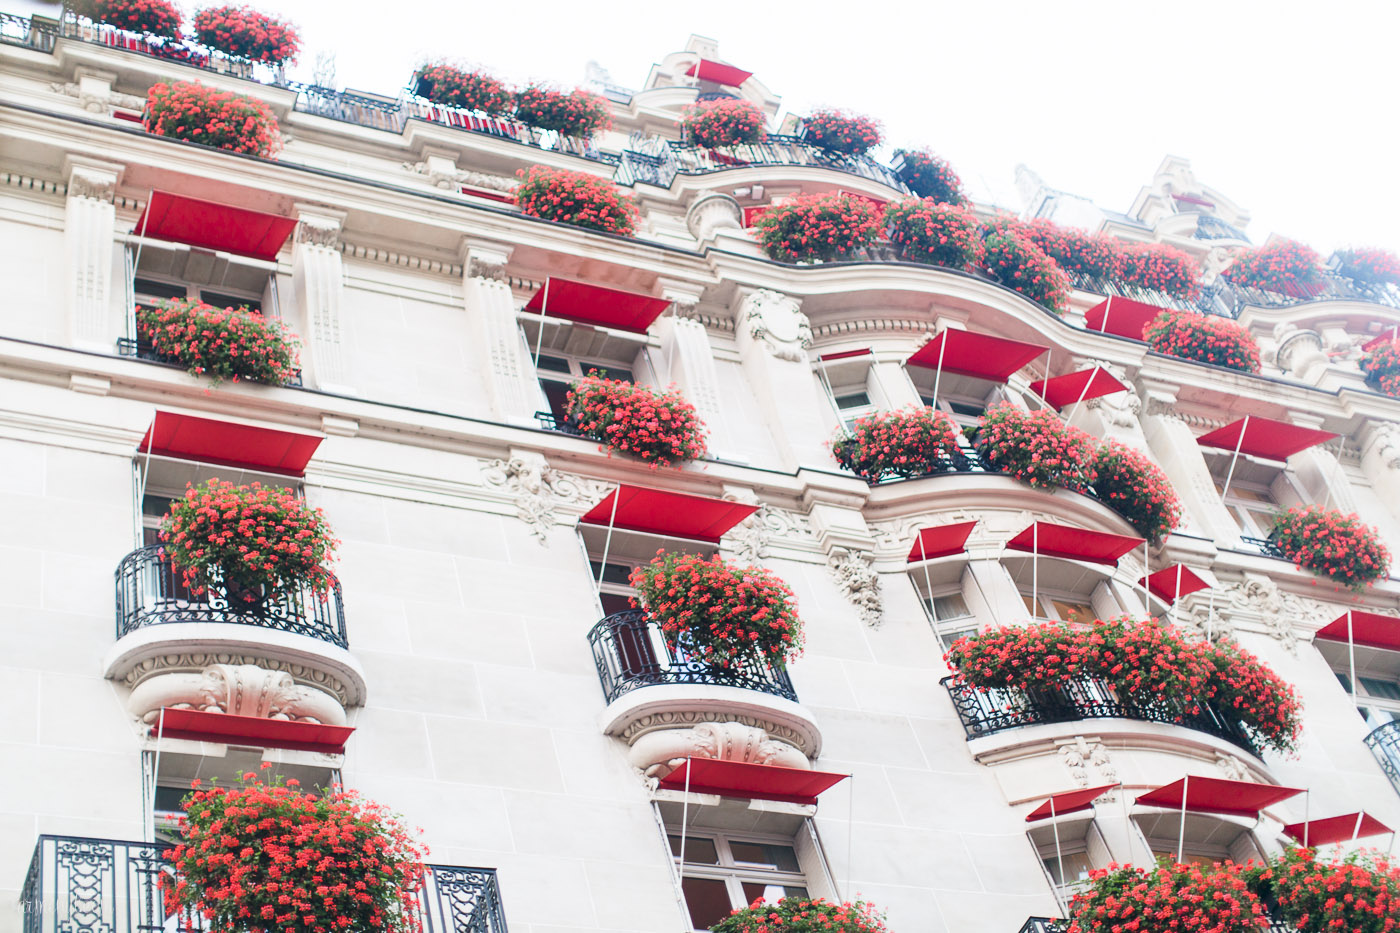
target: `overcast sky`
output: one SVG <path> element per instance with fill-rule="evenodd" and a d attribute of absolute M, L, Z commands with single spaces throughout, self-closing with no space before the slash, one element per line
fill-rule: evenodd
<path fill-rule="evenodd" d="M 1395 104 L 1400 88 L 1400 3 L 1395 0 L 1148 2 L 907 2 L 784 3 L 759 0 L 629 3 L 530 2 L 440 3 L 405 0 L 368 9 L 342 0 L 285 0 L 272 8 L 300 24 L 307 49 L 300 69 L 309 72 L 318 50 L 334 50 L 338 85 L 387 93 L 403 86 L 419 60 L 445 57 L 485 67 L 509 81 L 581 82 L 588 60 L 597 60 L 619 85 L 641 87 L 651 66 L 696 33 L 718 39 L 721 58 L 754 73 L 793 113 L 828 104 L 881 118 L 891 146 L 928 146 L 950 160 L 975 191 L 1018 209 L 1013 183 L 1016 165 L 1026 163 L 1050 186 L 1088 196 L 1107 209 L 1126 210 L 1167 153 L 1190 158 L 1197 177 L 1252 212 L 1249 234 L 1259 244 L 1272 231 L 1302 240 L 1323 253 L 1342 246 L 1378 245 L 1400 252 L 1400 109 Z"/>

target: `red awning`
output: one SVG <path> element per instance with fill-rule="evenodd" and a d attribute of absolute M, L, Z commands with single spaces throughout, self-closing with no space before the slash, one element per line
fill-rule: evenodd
<path fill-rule="evenodd" d="M 817 359 L 822 362 L 830 362 L 842 359 L 872 355 L 872 350 L 868 348 L 858 349 L 843 351 L 820 355 Z"/>
<path fill-rule="evenodd" d="M 1289 423 L 1256 416 L 1247 416 L 1197 438 L 1201 446 L 1215 447 L 1233 452 L 1238 444 L 1240 453 L 1271 460 L 1282 461 L 1304 449 L 1337 437 L 1336 433 L 1302 427 Z"/>
<path fill-rule="evenodd" d="M 161 717 L 150 728 L 150 735 L 261 748 L 280 748 L 343 755 L 347 741 L 355 727 L 329 725 L 228 714 L 189 709 L 163 708 Z"/>
<path fill-rule="evenodd" d="M 1139 580 L 1139 585 L 1146 583 L 1150 591 L 1169 604 L 1175 601 L 1178 596 L 1183 596 L 1209 588 L 1209 584 L 1184 565 L 1179 564 L 1161 569 Z"/>
<path fill-rule="evenodd" d="M 725 86 L 739 87 L 751 76 L 751 72 L 726 64 L 702 58 L 688 69 L 685 74 L 704 80 L 712 81 Z"/>
<path fill-rule="evenodd" d="M 1053 795 L 1048 798 L 1026 816 L 1026 823 L 1091 809 L 1094 800 L 1107 791 L 1120 786 L 1119 782 L 1105 785 L 1074 790 Z"/>
<path fill-rule="evenodd" d="M 963 552 L 967 539 L 978 522 L 973 521 L 937 526 L 921 529 L 915 539 L 906 562 L 910 563 L 939 558 Z"/>
<path fill-rule="evenodd" d="M 297 224 L 295 219 L 203 200 L 174 195 L 161 191 L 154 191 L 132 232 L 150 238 L 182 243 L 195 247 L 229 252 L 265 260 L 274 260 Z"/>
<path fill-rule="evenodd" d="M 686 791 L 688 774 L 690 792 L 748 799 L 763 799 L 810 805 L 816 804 L 818 795 L 850 776 L 843 774 L 704 758 L 691 758 L 658 782 L 660 788 Z"/>
<path fill-rule="evenodd" d="M 1256 818 L 1261 810 L 1305 791 L 1301 789 L 1246 781 L 1191 776 L 1136 797 L 1135 803 L 1181 810 L 1185 794 L 1185 809 L 1197 812 Z"/>
<path fill-rule="evenodd" d="M 1400 618 L 1353 609 L 1350 614 L 1352 639 L 1356 645 L 1373 648 L 1400 651 Z M 1348 642 L 1348 614 L 1345 613 L 1316 633 L 1316 638 L 1344 643 Z"/>
<path fill-rule="evenodd" d="M 313 456 L 322 440 L 320 436 L 303 434 L 162 411 L 157 411 L 154 420 L 138 446 L 138 452 L 230 467 L 297 476 L 303 476 L 309 459 Z"/>
<path fill-rule="evenodd" d="M 1035 553 L 1041 556 L 1086 561 L 1116 566 L 1119 558 L 1145 542 L 1144 538 L 1091 531 L 1075 527 L 1040 521 L 1033 523 L 1009 541 L 1006 546 L 1010 549 Z"/>
<path fill-rule="evenodd" d="M 753 228 L 757 220 L 765 213 L 772 209 L 777 205 L 768 204 L 759 206 L 745 207 L 742 210 L 742 224 L 745 229 Z"/>
<path fill-rule="evenodd" d="M 1392 831 L 1389 827 L 1363 811 L 1345 815 L 1290 824 L 1283 827 L 1283 832 L 1301 844 L 1305 839 L 1308 846 L 1325 845 L 1384 834 Z"/>
<path fill-rule="evenodd" d="M 1039 380 L 1031 383 L 1030 388 L 1054 408 L 1062 408 L 1077 402 L 1097 398 L 1129 388 L 1105 369 L 1097 367 L 1044 380 Z"/>
<path fill-rule="evenodd" d="M 650 325 L 664 312 L 671 302 L 666 299 L 600 286 L 550 277 L 544 286 L 532 296 L 525 306 L 525 310 L 584 323 L 644 334 Z"/>
<path fill-rule="evenodd" d="M 1044 346 L 951 328 L 942 331 L 908 359 L 908 364 L 935 370 L 939 368 L 941 354 L 942 371 L 1001 382 L 1049 349 Z"/>
<path fill-rule="evenodd" d="M 1118 296 L 1112 296 L 1088 310 L 1085 315 L 1086 328 L 1142 341 L 1145 327 L 1168 309 Z"/>
<path fill-rule="evenodd" d="M 758 506 L 709 497 L 665 491 L 651 488 L 621 484 L 583 516 L 580 522 L 607 527 L 611 523 L 615 528 L 717 544 L 722 536 L 740 522 L 757 511 Z"/>
<path fill-rule="evenodd" d="M 1386 329 L 1380 334 L 1362 345 L 1363 351 L 1370 351 L 1383 344 L 1400 339 L 1400 327 L 1394 326 Z"/>

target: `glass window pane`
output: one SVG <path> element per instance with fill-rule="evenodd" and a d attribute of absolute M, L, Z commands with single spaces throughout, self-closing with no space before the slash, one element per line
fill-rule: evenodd
<path fill-rule="evenodd" d="M 1029 594 L 1021 593 L 1021 597 L 1026 610 L 1032 617 L 1042 617 L 1043 613 Z"/>
<path fill-rule="evenodd" d="M 200 294 L 201 300 L 210 305 L 221 308 L 237 308 L 244 307 L 253 312 L 261 313 L 261 303 L 259 299 L 234 296 L 203 289 Z"/>
<path fill-rule="evenodd" d="M 775 904 L 784 897 L 806 897 L 808 892 L 804 887 L 744 881 L 742 884 L 746 905 L 751 905 L 759 899 L 768 904 Z"/>
<path fill-rule="evenodd" d="M 730 841 L 730 850 L 736 864 L 744 866 L 761 866 L 783 871 L 794 872 L 800 871 L 794 849 L 790 846 Z"/>
<path fill-rule="evenodd" d="M 1051 599 L 1057 616 L 1062 621 L 1087 624 L 1095 620 L 1093 608 L 1084 603 L 1058 599 Z"/>
<path fill-rule="evenodd" d="M 549 409 L 555 420 L 556 424 L 562 425 L 566 418 L 567 412 L 567 397 L 569 388 L 569 384 L 541 378 L 540 384 L 546 398 Z"/>
<path fill-rule="evenodd" d="M 537 370 L 568 374 L 572 374 L 568 358 L 552 356 L 548 354 L 540 354 L 537 364 Z"/>
<path fill-rule="evenodd" d="M 725 882 L 721 880 L 684 877 L 682 881 L 682 887 L 688 908 L 693 929 L 703 931 L 708 929 L 730 914 L 736 906 L 732 904 Z"/>
<path fill-rule="evenodd" d="M 627 368 L 611 364 L 592 362 L 580 362 L 581 371 L 586 375 L 595 373 L 600 376 L 609 379 L 631 383 L 635 382 L 632 372 Z"/>
<path fill-rule="evenodd" d="M 1368 695 L 1374 698 L 1394 700 L 1400 701 L 1400 683 L 1368 677 L 1360 676 L 1358 680 Z"/>
<path fill-rule="evenodd" d="M 686 855 L 684 861 L 689 864 L 715 865 L 719 863 L 718 855 L 714 839 L 703 837 L 688 836 L 685 841 Z M 677 834 L 670 834 L 668 838 L 673 856 L 680 853 L 681 837 Z"/>
<path fill-rule="evenodd" d="M 168 283 L 137 277 L 134 281 L 134 295 L 141 297 L 146 297 L 160 300 L 167 299 L 185 299 L 189 291 L 185 285 Z"/>
<path fill-rule="evenodd" d="M 1072 853 L 1063 853 L 1062 859 L 1052 855 L 1043 859 L 1047 871 L 1055 884 L 1060 885 L 1088 879 L 1092 866 L 1087 852 L 1074 852 Z M 1063 864 L 1063 875 L 1059 868 Z"/>
<path fill-rule="evenodd" d="M 933 597 L 932 606 L 934 617 L 938 622 L 969 617 L 971 614 L 961 594 L 954 593 Z"/>
<path fill-rule="evenodd" d="M 609 561 L 604 569 L 601 582 L 605 584 L 614 584 L 630 588 L 629 578 L 632 570 L 631 564 Z M 590 566 L 594 579 L 598 579 L 599 561 L 591 559 Z"/>
<path fill-rule="evenodd" d="M 834 397 L 838 408 L 842 410 L 846 410 L 868 406 L 872 403 L 866 391 L 856 391 L 839 394 Z"/>

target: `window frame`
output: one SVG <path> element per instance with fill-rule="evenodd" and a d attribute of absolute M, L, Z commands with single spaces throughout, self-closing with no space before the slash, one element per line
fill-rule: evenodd
<path fill-rule="evenodd" d="M 776 834 L 733 832 L 710 829 L 688 830 L 684 833 L 686 850 L 690 850 L 692 841 L 700 838 L 713 841 L 716 852 L 716 864 L 689 862 L 676 852 L 682 833 L 670 824 L 664 824 L 665 840 L 678 883 L 682 885 L 682 896 L 686 909 L 686 921 L 691 923 L 695 933 L 703 933 L 706 928 L 694 927 L 690 906 L 684 895 L 685 879 L 723 881 L 730 899 L 731 910 L 747 907 L 751 903 L 742 888 L 745 882 L 762 884 L 766 887 L 780 885 L 786 889 L 783 896 L 793 896 L 790 892 L 793 887 L 803 892 L 800 896 L 811 896 L 812 887 L 808 867 L 803 865 L 800 848 L 795 837 L 788 837 Z M 753 863 L 740 863 L 733 855 L 732 846 L 735 842 L 746 844 L 780 846 L 791 851 L 798 870 L 766 869 Z"/>

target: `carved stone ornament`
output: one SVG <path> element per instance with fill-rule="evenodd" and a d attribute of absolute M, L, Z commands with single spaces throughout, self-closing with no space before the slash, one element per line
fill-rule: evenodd
<path fill-rule="evenodd" d="M 467 265 L 466 276 L 473 278 L 481 278 L 496 281 L 506 281 L 506 264 L 502 262 L 493 262 L 483 257 L 474 255 L 469 258 Z"/>
<path fill-rule="evenodd" d="M 1089 366 L 1102 368 L 1128 387 L 1126 391 L 1115 392 L 1098 398 L 1087 400 L 1084 404 L 1086 408 L 1098 410 L 1101 417 L 1111 425 L 1126 429 L 1140 428 L 1139 417 L 1142 410 L 1142 401 L 1136 390 L 1127 379 L 1123 369 L 1101 360 L 1091 360 Z"/>
<path fill-rule="evenodd" d="M 208 667 L 221 665 L 234 666 L 252 665 L 268 671 L 284 672 L 298 682 L 314 686 L 334 697 L 342 706 L 351 703 L 350 688 L 336 677 L 322 670 L 301 664 L 247 655 L 210 652 L 193 652 L 180 654 L 168 654 L 146 659 L 133 666 L 123 677 L 123 681 L 135 690 L 147 680 L 171 672 L 202 674 Z"/>
<path fill-rule="evenodd" d="M 776 540 L 783 540 L 796 545 L 815 543 L 816 536 L 807 517 L 763 503 L 757 511 L 733 528 L 723 539 L 722 547 L 731 551 L 742 560 L 754 562 L 769 556 L 769 544 Z"/>
<path fill-rule="evenodd" d="M 132 692 L 127 705 L 128 712 L 142 722 L 155 724 L 162 708 L 191 709 L 235 715 L 337 725 L 345 724 L 345 709 L 332 695 L 319 689 L 297 684 L 290 674 L 251 664 L 214 664 L 197 673 L 165 673 L 146 678 Z"/>
<path fill-rule="evenodd" d="M 548 530 L 561 521 L 560 505 L 583 506 L 602 497 L 608 488 L 606 484 L 554 470 L 546 461 L 516 457 L 509 460 L 496 459 L 488 464 L 482 473 L 486 483 L 507 493 L 515 499 L 517 517 L 527 525 L 542 545 L 548 546 Z"/>
<path fill-rule="evenodd" d="M 434 186 L 446 190 L 456 190 L 463 186 L 467 186 L 510 193 L 516 189 L 518 182 L 512 178 L 480 172 L 460 170 L 450 166 L 451 163 L 434 165 L 428 161 L 403 162 L 402 167 L 417 174 L 425 175 Z"/>
<path fill-rule="evenodd" d="M 70 171 L 67 186 L 67 197 L 89 198 L 110 202 L 114 201 L 117 183 L 117 178 L 113 173 L 94 168 L 76 165 Z"/>
<path fill-rule="evenodd" d="M 1240 781 L 1246 781 L 1253 780 L 1249 770 L 1242 761 L 1234 756 L 1221 752 L 1216 752 L 1216 764 L 1223 777 L 1229 780 Z"/>
<path fill-rule="evenodd" d="M 814 750 L 808 745 L 811 738 L 788 726 L 749 714 L 724 713 L 715 710 L 699 711 L 683 711 L 669 710 L 647 714 L 633 719 L 618 736 L 630 745 L 638 743 L 641 737 L 653 732 L 683 729 L 703 723 L 734 723 L 764 732 L 772 739 L 781 741 L 798 749 L 805 754 Z"/>
<path fill-rule="evenodd" d="M 103 94 L 84 88 L 77 82 L 51 82 L 50 86 L 54 91 L 77 99 L 84 110 L 91 113 L 104 114 L 113 107 L 129 110 L 140 111 L 145 108 L 146 98 L 114 91 Z"/>
<path fill-rule="evenodd" d="M 811 769 L 811 762 L 799 749 L 786 742 L 773 738 L 763 729 L 735 722 L 709 721 L 698 722 L 689 728 L 653 731 L 641 736 L 633 743 L 628 755 L 629 762 L 650 778 L 663 778 L 690 758 L 701 758 L 802 769 Z"/>
<path fill-rule="evenodd" d="M 866 555 L 851 549 L 835 547 L 828 556 L 828 567 L 846 599 L 856 606 L 858 612 L 864 622 L 871 627 L 878 627 L 883 621 L 882 596 L 879 577 L 873 567 L 871 559 Z"/>
<path fill-rule="evenodd" d="M 1387 469 L 1393 470 L 1400 469 L 1400 426 L 1390 422 L 1373 422 L 1371 426 L 1372 432 L 1369 446 L 1374 449 L 1378 457 Z"/>
<path fill-rule="evenodd" d="M 1081 787 L 1088 787 L 1091 783 L 1116 783 L 1118 779 L 1116 768 L 1112 763 L 1109 751 L 1100 740 L 1076 736 L 1073 740 L 1060 744 L 1058 752 L 1072 779 Z"/>
<path fill-rule="evenodd" d="M 295 243 L 335 250 L 338 248 L 341 229 L 341 223 L 333 218 L 307 214 L 303 214 L 299 219 L 295 235 Z"/>
<path fill-rule="evenodd" d="M 1328 613 L 1320 603 L 1281 590 L 1270 578 L 1252 576 L 1243 581 L 1231 585 L 1222 591 L 1219 598 L 1238 613 L 1255 615 L 1266 632 L 1277 640 L 1291 653 L 1296 654 L 1298 638 L 1294 623 L 1301 622 L 1308 628 L 1318 627 L 1327 620 Z"/>
<path fill-rule="evenodd" d="M 1213 609 L 1207 599 L 1202 599 L 1193 603 L 1186 614 L 1178 613 L 1175 617 L 1176 624 L 1185 631 L 1198 637 L 1210 640 L 1216 640 L 1222 637 L 1233 637 L 1235 629 L 1230 612 L 1222 605 L 1224 601 L 1217 596 Z"/>
<path fill-rule="evenodd" d="M 796 299 L 773 290 L 761 289 L 750 294 L 745 303 L 744 324 L 753 338 L 762 342 L 774 357 L 793 362 L 806 362 L 806 352 L 812 344 L 812 333 L 807 316 L 800 311 L 800 302 Z"/>

